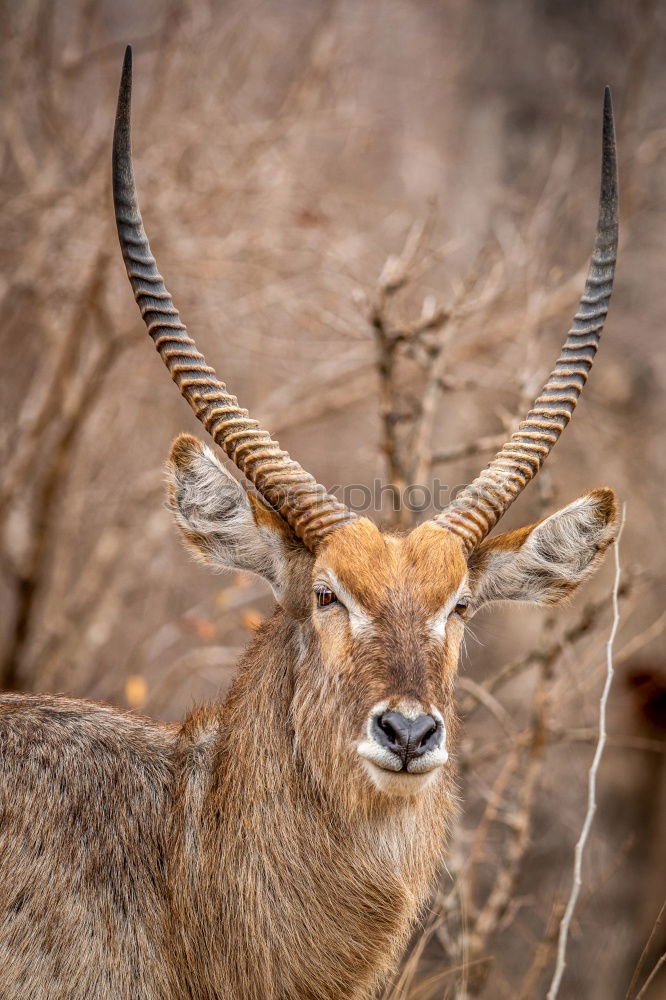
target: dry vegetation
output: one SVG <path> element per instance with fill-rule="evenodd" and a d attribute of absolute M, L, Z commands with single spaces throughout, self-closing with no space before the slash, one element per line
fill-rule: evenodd
<path fill-rule="evenodd" d="M 601 482 L 613 485 L 627 504 L 614 684 L 595 817 L 560 997 L 608 1000 L 664 996 L 663 965 L 643 988 L 665 947 L 664 924 L 654 924 L 666 891 L 666 806 L 663 522 L 666 265 L 666 12 L 658 3 L 413 0 L 245 0 L 135 3 L 86 0 L 3 2 L 0 269 L 3 369 L 0 403 L 0 687 L 67 692 L 174 720 L 198 699 L 216 697 L 228 687 L 239 648 L 271 605 L 264 586 L 247 578 L 213 580 L 186 560 L 162 506 L 161 463 L 175 432 L 199 429 L 154 356 L 127 286 L 112 222 L 109 165 L 114 102 L 124 42 L 133 41 L 136 55 L 135 154 L 144 212 L 162 271 L 200 345 L 240 398 L 322 483 L 389 484 L 378 519 L 404 527 L 421 515 L 394 501 L 409 484 L 465 484 L 502 441 L 555 357 L 580 291 L 595 220 L 602 84 L 614 85 L 621 159 L 623 239 L 615 294 L 597 368 L 573 424 L 539 480 L 506 519 L 516 525 Z M 459 690 L 465 731 L 459 751 L 461 812 L 437 892 L 390 997 L 530 1000 L 547 992 L 583 814 L 611 621 L 612 561 L 570 608 L 554 615 L 518 608 L 474 621 Z"/>

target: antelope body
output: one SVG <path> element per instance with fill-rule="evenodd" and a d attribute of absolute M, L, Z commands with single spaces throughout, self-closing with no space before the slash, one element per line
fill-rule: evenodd
<path fill-rule="evenodd" d="M 609 94 L 605 106 L 601 207 L 595 250 L 579 312 L 552 375 L 521 427 L 484 472 L 440 515 L 403 536 L 384 533 L 330 496 L 247 415 L 195 348 L 157 271 L 139 215 L 130 160 L 129 117 L 131 58 L 127 51 L 114 138 L 114 191 L 119 235 L 130 280 L 151 336 L 177 384 L 211 434 L 255 488 L 247 489 L 230 476 L 210 449 L 185 434 L 174 443 L 168 465 L 168 501 L 187 546 L 212 566 L 248 569 L 269 580 L 278 609 L 252 640 L 226 702 L 195 710 L 180 726 L 164 726 L 96 704 L 56 697 L 0 696 L 0 997 L 4 1000 L 359 1000 L 373 996 L 391 973 L 433 882 L 455 806 L 449 754 L 455 743 L 454 678 L 466 619 L 483 605 L 500 599 L 559 604 L 594 570 L 615 533 L 615 499 L 610 489 L 597 489 L 537 524 L 488 539 L 489 531 L 539 468 L 573 412 L 595 355 L 610 295 L 617 242 L 617 201 L 613 128 Z"/>

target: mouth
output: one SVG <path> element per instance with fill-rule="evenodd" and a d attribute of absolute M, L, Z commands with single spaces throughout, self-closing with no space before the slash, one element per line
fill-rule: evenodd
<path fill-rule="evenodd" d="M 436 766 L 424 773 L 413 773 L 405 770 L 395 771 L 379 766 L 367 758 L 362 758 L 362 763 L 366 772 L 374 785 L 381 792 L 389 795 L 406 797 L 419 794 L 435 781 L 440 772 L 440 767 Z"/>

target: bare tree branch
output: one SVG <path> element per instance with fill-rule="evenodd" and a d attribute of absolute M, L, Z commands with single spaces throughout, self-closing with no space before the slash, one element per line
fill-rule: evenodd
<path fill-rule="evenodd" d="M 614 674 L 613 647 L 620 623 L 619 596 L 621 577 L 620 550 L 620 541 L 624 526 L 626 515 L 626 506 L 623 510 L 617 538 L 614 546 L 615 564 L 615 573 L 612 594 L 613 620 L 606 648 L 606 676 L 599 704 L 599 717 L 598 740 L 593 760 L 588 773 L 588 795 L 587 808 L 580 836 L 576 845 L 572 888 L 560 926 L 556 964 L 546 1000 L 556 1000 L 566 965 L 566 954 L 568 938 L 571 922 L 582 884 L 582 864 L 585 847 L 589 836 L 597 806 L 596 797 L 597 778 L 607 737 L 606 724 L 607 707 Z"/>

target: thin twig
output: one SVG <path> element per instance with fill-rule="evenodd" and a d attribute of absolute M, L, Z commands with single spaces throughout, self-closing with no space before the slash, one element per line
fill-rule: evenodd
<path fill-rule="evenodd" d="M 445 448 L 434 453 L 431 460 L 432 465 L 440 464 L 466 458 L 473 457 L 484 452 L 499 449 L 505 441 L 507 435 L 503 433 L 499 435 L 491 435 L 482 437 Z"/>
<path fill-rule="evenodd" d="M 535 994 L 537 986 L 549 963 L 556 946 L 558 929 L 564 910 L 563 902 L 555 899 L 542 940 L 537 944 L 532 962 L 522 982 L 518 1000 L 532 1000 Z"/>
<path fill-rule="evenodd" d="M 539 681 L 534 692 L 528 756 L 520 787 L 511 816 L 511 835 L 506 854 L 499 865 L 493 883 L 483 905 L 479 910 L 469 935 L 469 954 L 474 959 L 480 957 L 492 934 L 497 930 L 501 919 L 508 909 L 524 857 L 529 846 L 533 819 L 534 803 L 544 759 L 544 755 L 547 739 L 547 719 L 550 697 L 550 675 L 547 667 L 542 666 Z M 489 971 L 487 965 L 479 968 L 473 986 L 474 993 L 480 991 Z"/>
<path fill-rule="evenodd" d="M 646 992 L 651 983 L 653 982 L 657 974 L 666 961 L 666 952 L 664 952 L 657 961 L 651 972 L 640 991 L 636 996 L 636 1000 L 641 1000 L 646 996 Z"/>
<path fill-rule="evenodd" d="M 607 605 L 607 598 L 590 602 L 584 606 L 578 619 L 558 638 L 548 645 L 538 646 L 505 665 L 478 685 L 491 694 L 499 687 L 531 667 L 543 664 L 551 668 L 564 649 L 590 633 Z M 464 717 L 468 716 L 479 704 L 478 699 L 467 698 L 461 699 L 459 710 Z M 619 588 L 618 597 L 623 599 L 631 591 L 632 577 L 624 580 Z"/>
<path fill-rule="evenodd" d="M 389 308 L 397 293 L 409 284 L 415 263 L 427 242 L 433 223 L 432 209 L 421 223 L 415 223 L 409 231 L 401 254 L 389 256 L 380 276 L 376 293 L 369 309 L 368 320 L 374 335 L 376 356 L 375 363 L 379 381 L 379 407 L 382 432 L 381 446 L 386 462 L 388 479 L 395 497 L 394 508 L 396 525 L 408 528 L 412 513 L 402 504 L 404 492 L 410 480 L 418 482 L 410 473 L 409 462 L 400 445 L 397 427 L 405 421 L 404 402 L 399 391 L 399 378 L 397 372 L 399 349 L 404 343 L 413 343 L 426 332 L 437 333 L 448 323 L 449 314 L 426 300 L 420 317 L 413 323 L 393 323 L 389 317 Z M 441 342 L 435 353 L 440 354 L 442 347 Z"/>
<path fill-rule="evenodd" d="M 630 1000 L 631 997 L 636 987 L 646 958 L 651 948 L 656 935 L 666 911 L 666 900 L 664 900 L 654 925 L 647 941 L 642 951 L 634 972 L 626 994 L 625 1000 Z"/>
<path fill-rule="evenodd" d="M 615 573 L 612 594 L 613 620 L 606 648 L 606 677 L 599 705 L 599 719 L 598 740 L 593 760 L 588 773 L 588 796 L 587 809 L 581 833 L 575 848 L 573 879 L 572 888 L 560 926 L 556 965 L 548 994 L 546 1000 L 556 1000 L 566 965 L 566 950 L 571 922 L 582 884 L 582 863 L 584 850 L 588 839 L 597 805 L 596 798 L 596 786 L 598 773 L 606 741 L 606 711 L 614 674 L 613 657 L 613 646 L 620 622 L 619 595 L 621 575 L 619 544 L 625 521 L 626 509 L 625 505 L 615 546 Z"/>
<path fill-rule="evenodd" d="M 509 714 L 501 703 L 495 698 L 493 694 L 485 689 L 482 685 L 467 677 L 458 677 L 458 687 L 464 691 L 480 704 L 484 706 L 500 725 L 507 735 L 513 737 L 516 733 L 516 728 Z"/>

